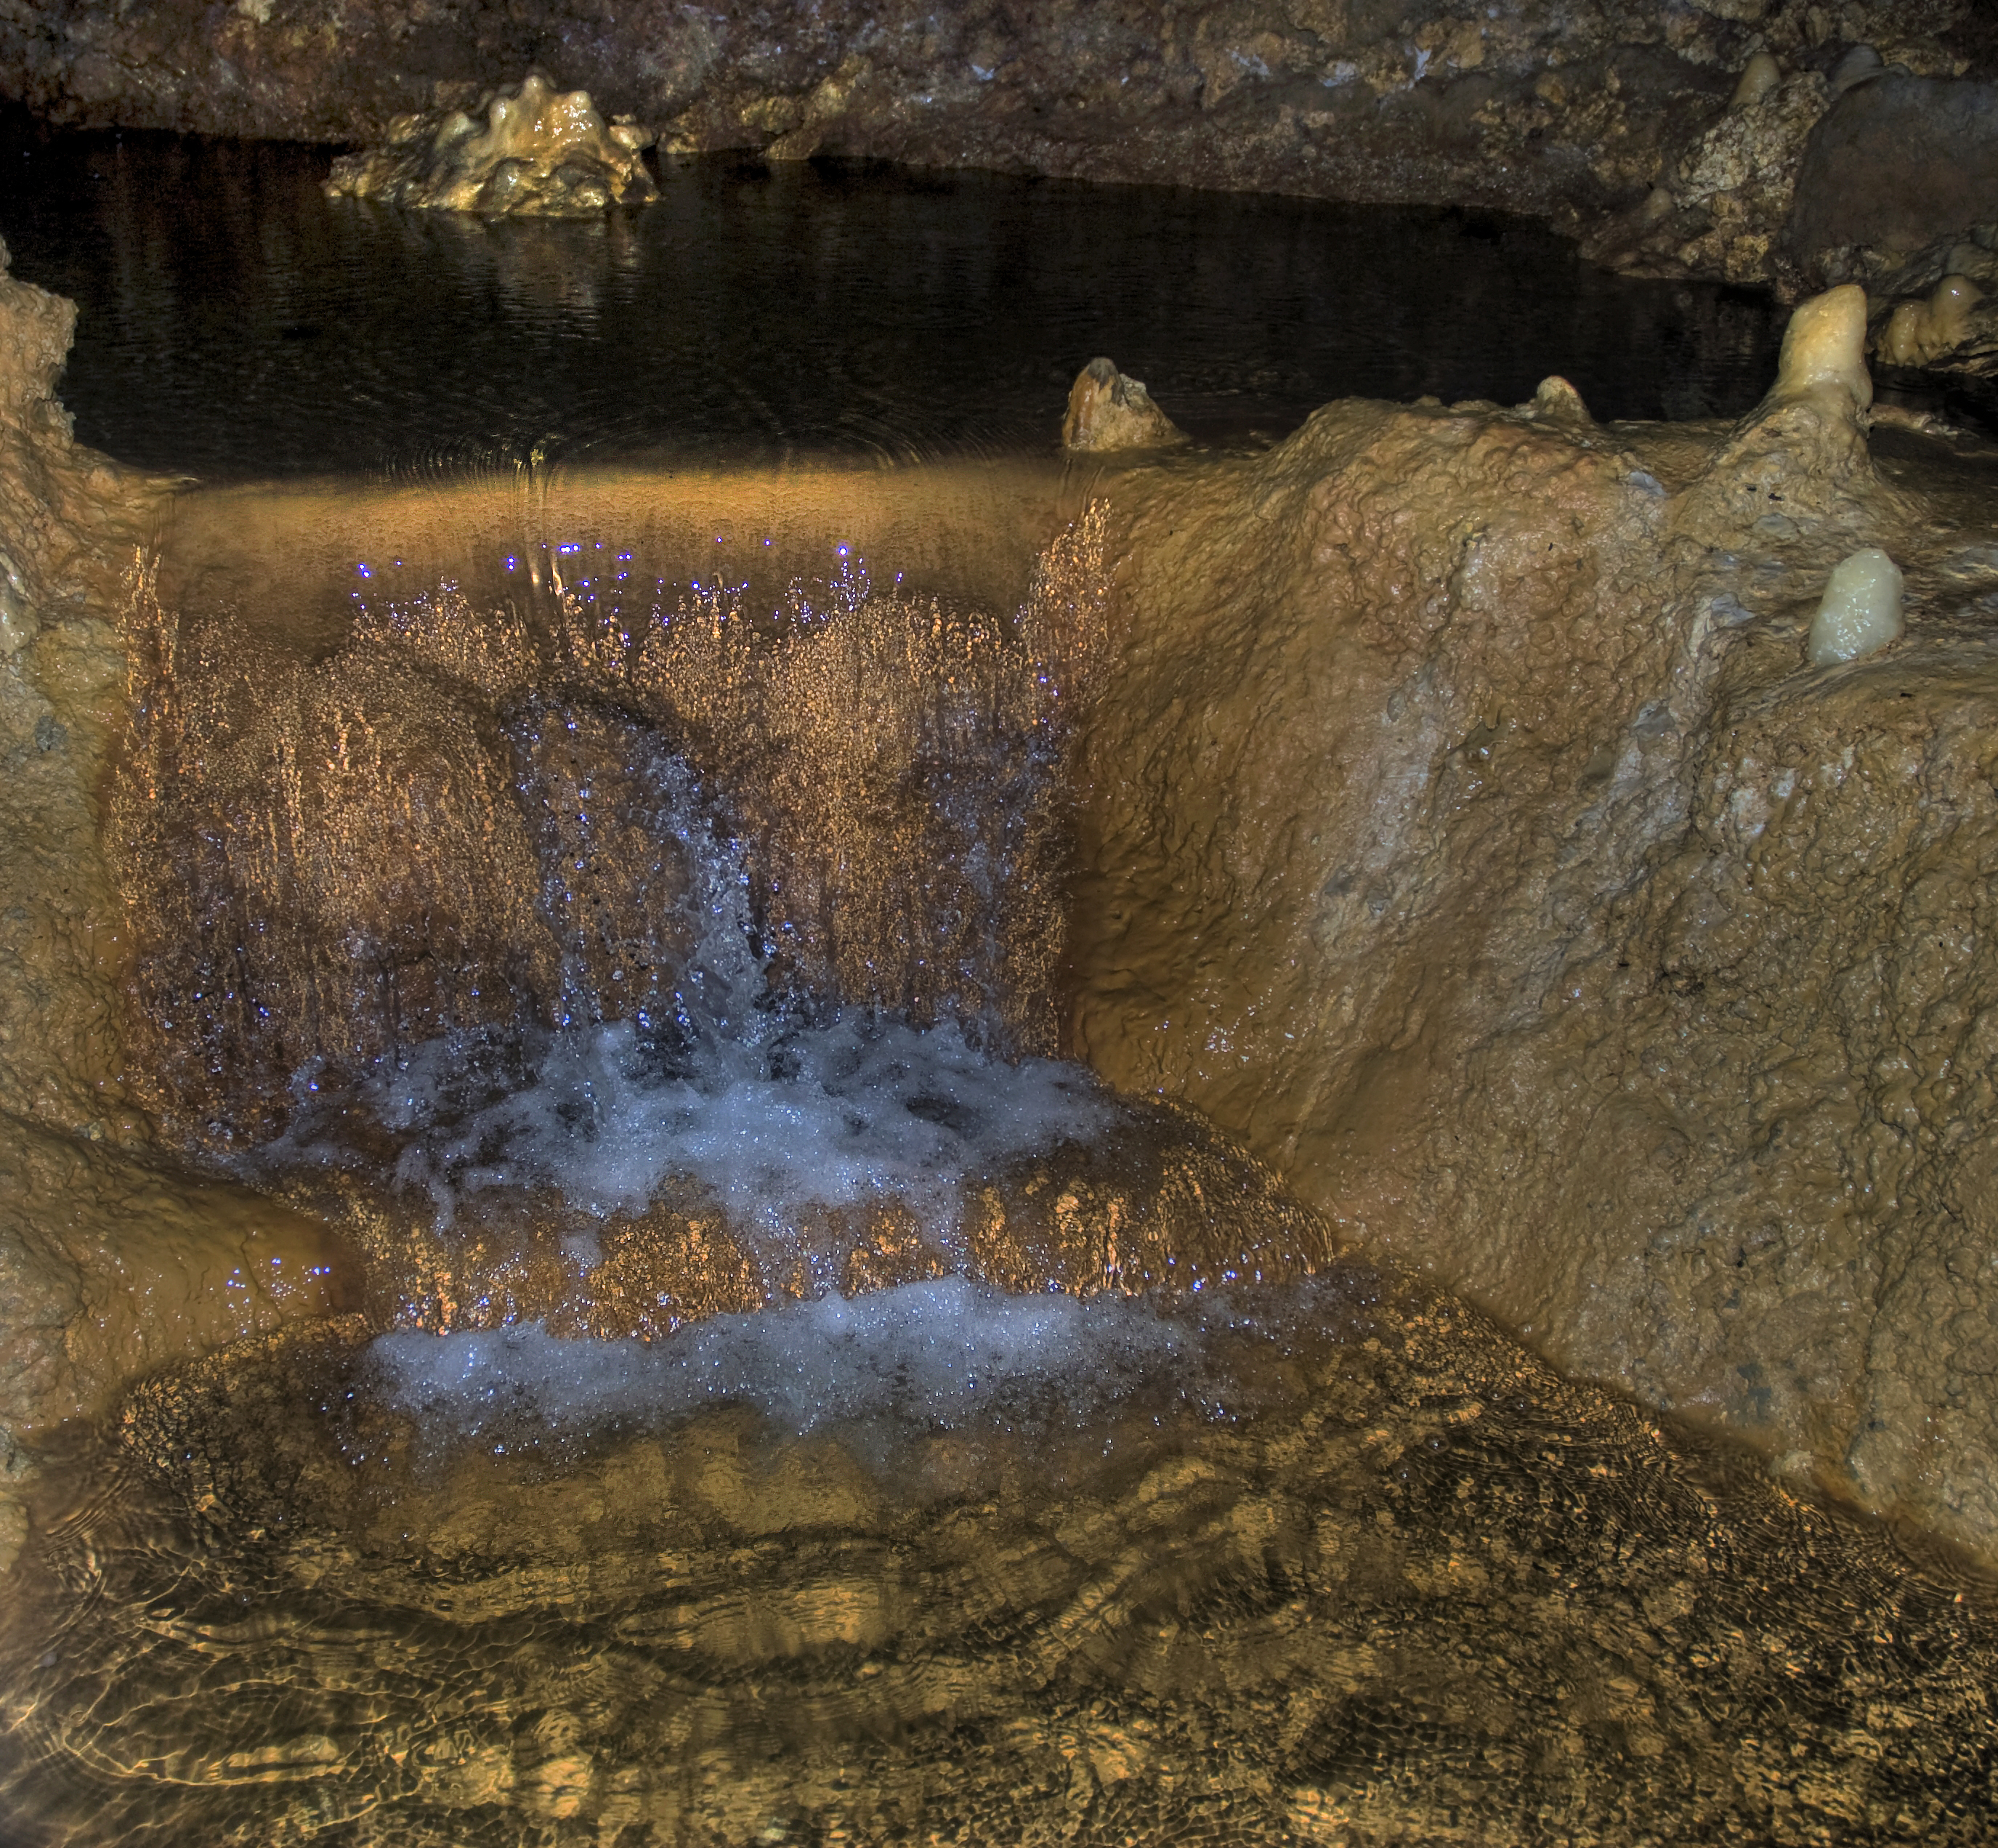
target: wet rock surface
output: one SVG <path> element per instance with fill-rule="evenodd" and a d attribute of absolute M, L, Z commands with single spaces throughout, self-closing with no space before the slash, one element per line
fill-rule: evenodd
<path fill-rule="evenodd" d="M 1099 357 L 1083 370 L 1073 386 L 1062 427 L 1063 448 L 1076 452 L 1168 447 L 1185 443 L 1187 437 L 1153 401 L 1143 383 L 1122 373 L 1111 359 Z"/>
<path fill-rule="evenodd" d="M 1674 1439 L 1629 1406 L 1555 1379 L 1458 1306 L 1357 1263 L 1283 1305 L 1244 1297 L 1177 1318 L 911 1292 L 714 1337 L 684 1369 L 643 1373 L 659 1403 L 545 1421 L 532 1384 L 545 1356 L 494 1342 L 369 1349 L 351 1324 L 252 1344 L 135 1388 L 37 1508 L 32 1564 L 0 1584 L 0 1798 L 33 1848 L 75 1830 L 267 1839 L 306 1801 L 316 1827 L 421 1845 L 657 1839 L 989 1843 L 1790 1841 L 1979 1843 L 1993 1810 L 1986 1695 L 1996 1643 L 1987 1586 Z M 1058 1373 L 1004 1356 L 1038 1332 L 1064 1353 Z"/>
<path fill-rule="evenodd" d="M 1153 0 L 1110 10 L 1074 3 L 1032 9 L 826 5 L 686 10 L 658 3 L 620 9 L 615 19 L 558 1 L 506 9 L 276 0 L 199 9 L 188 0 L 140 0 L 113 19 L 78 0 L 21 0 L 0 19 L 0 89 L 58 119 L 322 140 L 380 141 L 396 117 L 461 109 L 531 64 L 660 129 L 667 150 L 753 149 L 782 161 L 839 154 L 1109 180 L 1507 206 L 1552 216 L 1576 232 L 1608 232 L 1649 193 L 1663 188 L 1680 223 L 1669 238 L 1609 237 L 1622 260 L 1744 279 L 1766 275 L 1761 240 L 1775 236 L 1810 125 L 1841 87 L 1849 102 L 1901 78 L 1989 78 L 1998 66 L 1969 0 L 1855 0 L 1837 8 L 1797 0 L 1676 7 L 1514 0 L 1495 6 L 1338 5 L 1277 0 L 1191 11 Z M 1746 67 L 1757 55 L 1776 60 L 1784 82 L 1734 117 L 1726 113 Z M 1921 182 L 1891 148 L 1873 188 L 1914 205 Z"/>
<path fill-rule="evenodd" d="M 1087 758 L 1091 828 L 1079 903 L 1077 1043 L 1114 1081 L 1194 1102 L 1365 1238 L 1433 1269 L 1570 1367 L 1733 1430 L 1836 1490 L 1989 1546 L 1998 1410 L 1982 1380 L 1998 1286 L 1989 1219 L 1987 1024 L 1994 980 L 1982 875 L 1998 827 L 1982 766 L 1993 754 L 1989 610 L 1998 589 L 1989 450 L 1863 430 L 1854 380 L 1864 309 L 1855 288 L 1817 304 L 1766 405 L 1740 427 L 1592 427 L 1556 391 L 1519 409 L 1335 405 L 1262 459 L 1129 478 L 1112 654 Z M 1806 664 L 1805 637 L 1834 566 L 1861 547 L 1882 547 L 1906 574 L 1907 633 L 1875 655 L 1826 672 Z"/>
<path fill-rule="evenodd" d="M 1998 220 L 1975 225 L 1965 235 L 1946 237 L 1912 253 L 1858 252 L 1857 257 L 1869 296 L 1871 348 L 1879 364 L 1986 379 L 1998 374 Z"/>
<path fill-rule="evenodd" d="M 5 774 L 5 826 L 0 829 L 0 1458 L 16 1457 L 16 1438 L 98 1405 L 111 1381 L 133 1370 L 199 1354 L 299 1314 L 324 1314 L 342 1287 L 326 1229 L 238 1190 L 194 1181 L 149 1151 L 150 1123 L 123 1084 L 123 909 L 101 850 L 102 783 L 127 693 L 125 658 L 112 619 L 166 485 L 132 475 L 75 444 L 54 389 L 74 318 L 70 303 L 7 277 L 0 248 L 0 765 Z M 0 1472 L 0 1561 L 19 1544 L 16 1475 Z"/>
<path fill-rule="evenodd" d="M 140 582 L 130 598 L 135 698 L 112 804 L 113 842 L 133 926 L 135 1069 L 175 1132 L 219 1149 L 284 1126 L 302 1067 L 331 1085 L 439 1035 L 635 1022 L 665 1062 L 818 1002 L 985 1021 L 1012 1051 L 1050 1050 L 1062 921 L 1053 873 L 1063 840 L 1052 776 L 1059 696 L 1053 665 L 1091 651 L 1097 618 L 1086 541 L 1065 575 L 1058 546 L 1019 625 L 842 577 L 809 599 L 800 587 L 773 613 L 719 590 L 651 604 L 652 586 L 635 585 L 629 610 L 587 579 L 489 609 L 448 584 L 365 617 L 316 660 L 258 641 L 233 620 L 182 621 Z"/>
<path fill-rule="evenodd" d="M 401 116 L 392 123 L 384 144 L 336 160 L 327 186 L 331 195 L 376 199 L 391 205 L 474 212 L 483 216 L 588 217 L 614 205 L 640 205 L 656 196 L 657 187 L 640 157 L 653 137 L 644 127 L 624 119 L 607 126 L 583 90 L 558 95 L 538 73 L 530 73 L 520 85 L 481 97 L 471 109 Z"/>

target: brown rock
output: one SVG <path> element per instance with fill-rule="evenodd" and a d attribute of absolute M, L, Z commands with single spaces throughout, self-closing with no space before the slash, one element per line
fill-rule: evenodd
<path fill-rule="evenodd" d="M 163 485 L 134 478 L 71 441 L 69 420 L 52 395 L 74 321 L 72 305 L 6 277 L 0 247 L 0 758 L 6 769 L 0 847 L 0 1570 L 22 1535 L 15 1500 L 26 1477 L 16 1436 L 102 1407 L 104 1395 L 137 1370 L 196 1355 L 287 1319 L 324 1314 L 349 1280 L 344 1259 L 329 1232 L 244 1190 L 178 1176 L 142 1152 L 148 1128 L 122 1085 L 123 914 L 99 844 L 102 793 L 124 679 L 123 653 L 108 615 L 119 607 L 135 545 L 157 518 Z"/>
<path fill-rule="evenodd" d="M 1661 11 L 1640 0 L 1503 0 L 1477 10 L 1432 0 L 1395 9 L 1260 0 L 1194 11 L 1152 0 L 1111 9 L 1070 0 L 1024 10 L 803 0 L 754 6 L 730 0 L 693 12 L 665 0 L 579 11 L 572 0 L 520 0 L 506 9 L 441 7 L 414 0 L 250 0 L 233 7 L 196 7 L 191 0 L 131 0 L 114 17 L 78 0 L 22 0 L 0 18 L 0 89 L 57 119 L 396 145 L 349 169 L 424 195 L 439 189 L 436 133 L 450 116 L 534 62 L 660 129 L 669 152 L 748 148 L 784 161 L 825 154 L 1353 199 L 1454 202 L 1544 213 L 1644 272 L 1761 278 L 1797 165 L 1785 105 L 1781 133 L 1734 126 L 1704 147 L 1751 54 L 1772 57 L 1819 95 L 1855 45 L 1920 79 L 1998 74 L 1998 60 L 1965 0 L 1848 0 L 1838 8 L 1724 0 Z M 1656 188 L 1675 200 L 1670 230 L 1630 223 L 1633 205 Z M 1688 162 L 1698 171 L 1681 197 L 1671 175 Z M 1898 80 L 1890 74 L 1860 84 L 1846 101 Z"/>
<path fill-rule="evenodd" d="M 1091 361 L 1077 376 L 1069 397 L 1062 430 L 1062 447 L 1070 451 L 1094 452 L 1170 447 L 1184 444 L 1187 437 L 1154 403 L 1142 382 L 1122 374 L 1111 359 L 1099 357 Z"/>
<path fill-rule="evenodd" d="M 1868 455 L 1855 399 L 1826 389 L 1780 394 L 1737 430 L 1602 429 L 1484 408 L 1333 405 L 1268 456 L 1123 484 L 1112 650 L 1082 769 L 1091 796 L 1078 909 L 1077 1045 L 1118 1083 L 1196 1104 L 1367 1242 L 1434 1270 L 1568 1366 L 1797 1457 L 1834 1490 L 1989 1549 L 1998 1529 L 1998 1401 L 1982 1383 L 1998 1290 L 1988 1162 L 1998 1097 L 1979 1076 L 1997 975 L 1980 869 L 1998 851 L 1998 807 L 1982 768 L 1998 751 L 1979 601 L 1998 589 L 1990 526 L 1952 530 L 1940 509 L 1981 505 L 1940 444 L 1886 476 Z M 1803 636 L 1831 565 L 1861 544 L 1885 545 L 1908 572 L 1909 632 L 1882 654 L 1827 673 L 1803 668 Z M 1910 498 L 1917 479 L 1948 489 L 1948 501 Z"/>
<path fill-rule="evenodd" d="M 1795 202 L 1782 236 L 1786 252 L 1814 282 L 1864 273 L 1845 253 L 1866 248 L 1904 255 L 1992 217 L 1998 192 L 1998 85 L 1883 75 L 1841 96 L 1812 132 L 1798 173 Z"/>
<path fill-rule="evenodd" d="M 0 758 L 5 762 L 9 824 L 0 834 L 0 887 L 10 895 L 0 912 L 0 1107 L 69 1128 L 116 1120 L 130 1107 L 118 1090 L 117 974 L 123 932 L 119 904 L 99 846 L 95 782 L 106 759 L 113 705 L 124 677 L 122 651 L 107 615 L 117 608 L 134 550 L 157 513 L 161 485 L 132 477 L 71 441 L 70 420 L 53 393 L 74 320 L 74 305 L 5 275 L 6 251 L 0 244 Z"/>
<path fill-rule="evenodd" d="M 327 1227 L 236 1185 L 195 1180 L 133 1151 L 43 1129 L 12 1118 L 0 1136 L 0 1287 L 7 1307 L 0 1322 L 0 1428 L 40 1436 L 66 1418 L 94 1413 L 118 1383 L 150 1369 L 199 1356 L 289 1321 L 334 1314 L 357 1293 L 361 1280 L 340 1239 Z"/>
<path fill-rule="evenodd" d="M 1766 62 L 1750 84 L 1747 73 L 1727 108 L 1692 140 L 1643 202 L 1592 237 L 1584 247 L 1592 259 L 1628 274 L 1659 276 L 1719 276 L 1738 284 L 1768 280 L 1775 274 L 1771 253 L 1789 215 L 1806 141 L 1830 101 L 1823 77 L 1808 70 L 1785 78 Z"/>

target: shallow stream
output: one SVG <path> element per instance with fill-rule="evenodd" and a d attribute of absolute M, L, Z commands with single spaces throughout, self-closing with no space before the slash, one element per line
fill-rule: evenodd
<path fill-rule="evenodd" d="M 182 1162 L 326 1221 L 351 1258 L 347 1313 L 142 1380 L 100 1423 L 48 1439 L 27 1548 L 0 1585 L 0 1841 L 6 1843 L 1982 1843 L 1998 1814 L 1993 1585 L 1888 1529 L 1806 1503 L 1763 1468 L 1549 1372 L 1465 1309 L 1353 1252 L 1208 1124 L 1161 1100 L 1117 1097 L 1060 1053 L 1068 740 L 1085 716 L 1104 587 L 1087 475 L 1049 453 L 1066 385 L 1092 353 L 1111 353 L 1204 444 L 1260 444 L 1335 395 L 1521 399 L 1558 371 L 1605 416 L 1733 415 L 1768 383 L 1779 318 L 1755 296 L 1600 278 L 1534 227 L 1464 215 L 713 160 L 669 170 L 660 204 L 601 225 L 485 226 L 323 199 L 323 152 L 42 133 L 12 125 L 0 219 L 18 271 L 81 305 L 65 394 L 83 439 L 146 468 L 192 473 L 128 610 L 135 693 L 109 826 L 134 922 L 133 1076 Z"/>

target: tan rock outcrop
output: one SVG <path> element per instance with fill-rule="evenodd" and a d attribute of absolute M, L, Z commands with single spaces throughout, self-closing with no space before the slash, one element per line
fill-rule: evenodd
<path fill-rule="evenodd" d="M 321 1313 L 338 1290 L 340 1264 L 327 1231 L 243 1191 L 192 1180 L 147 1155 L 147 1125 L 123 1086 L 123 910 L 101 849 L 102 779 L 122 720 L 126 672 L 114 618 L 134 548 L 159 506 L 161 489 L 77 446 L 53 390 L 74 320 L 72 304 L 8 277 L 0 246 L 0 551 L 5 556 L 0 674 L 0 1565 L 19 1542 L 15 1436 L 98 1406 L 120 1379 L 148 1366 L 199 1354 L 292 1315 Z"/>
<path fill-rule="evenodd" d="M 1728 1428 L 1871 1508 L 1900 1510 L 1987 1550 L 1997 1538 L 1998 1196 L 1988 1159 L 1998 1100 L 1986 1077 L 1998 971 L 1985 869 L 1998 852 L 1992 671 L 1983 638 L 1998 569 L 1990 527 L 1955 527 L 1942 509 L 1980 506 L 1941 443 L 1876 466 L 1850 389 L 1780 389 L 1741 427 L 1604 427 L 1495 408 L 1332 405 L 1267 456 L 1127 479 L 1111 655 L 1084 765 L 1089 831 L 1078 903 L 1077 1046 L 1118 1083 L 1198 1104 L 1364 1238 L 1469 1293 L 1564 1366 Z M 1819 672 L 1803 644 L 1833 565 L 1861 546 L 1884 546 L 1907 573 L 1907 634 L 1867 659 Z"/>
<path fill-rule="evenodd" d="M 1071 389 L 1062 428 L 1062 447 L 1072 452 L 1095 452 L 1172 447 L 1186 443 L 1187 437 L 1153 401 L 1143 382 L 1123 374 L 1110 358 L 1098 358 L 1082 370 Z"/>
<path fill-rule="evenodd" d="M 531 71 L 519 85 L 482 96 L 472 113 L 462 109 L 399 116 L 391 123 L 383 144 L 336 160 L 326 187 L 330 196 L 378 199 L 390 205 L 472 212 L 484 216 L 592 217 L 611 206 L 643 204 L 658 195 L 641 154 L 653 138 L 647 129 L 624 119 L 607 126 L 583 89 L 559 94 L 540 73 Z"/>

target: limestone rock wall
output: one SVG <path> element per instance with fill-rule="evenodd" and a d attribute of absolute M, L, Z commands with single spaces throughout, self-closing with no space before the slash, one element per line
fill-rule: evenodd
<path fill-rule="evenodd" d="M 16 1436 L 87 1408 L 130 1372 L 324 1308 L 337 1284 L 325 1231 L 237 1189 L 198 1185 L 157 1166 L 145 1152 L 149 1127 L 123 1087 L 120 1029 L 126 957 L 123 910 L 99 844 L 109 755 L 125 721 L 126 655 L 114 623 L 128 568 L 159 505 L 162 485 L 132 476 L 71 441 L 70 423 L 53 393 L 74 321 L 73 304 L 9 278 L 0 245 L 0 1570 L 20 1542 L 20 1516 L 9 1488 L 22 1462 Z"/>
<path fill-rule="evenodd" d="M 54 394 L 74 321 L 74 304 L 7 275 L 5 247 L 0 244 L 0 753 L 4 751 L 9 824 L 0 836 L 0 979 L 9 1005 L 0 1011 L 0 1106 L 69 1126 L 116 1114 L 116 975 L 119 906 L 96 846 L 97 816 L 92 784 L 121 718 L 125 657 L 110 616 L 118 606 L 119 583 L 156 496 L 102 458 L 73 445 L 69 419 Z"/>
<path fill-rule="evenodd" d="M 81 0 L 7 0 L 0 7 L 0 92 L 57 119 L 242 135 L 378 142 L 406 112 L 457 108 L 538 64 L 559 85 L 586 87 L 601 109 L 659 126 L 668 150 L 757 149 L 779 159 L 828 154 L 1356 199 L 1478 202 L 1554 215 L 1578 231 L 1599 231 L 1665 185 L 1674 208 L 1706 218 L 1640 260 L 1706 274 L 1764 273 L 1751 247 L 1779 231 L 1805 133 L 1831 98 L 1826 81 L 1856 44 L 1917 79 L 1990 75 L 1998 53 L 1971 0 L 1682 0 L 1666 6 L 1616 0 L 1235 0 L 1221 7 L 1163 0 L 1065 0 L 1033 6 L 994 0 L 948 8 L 828 0 L 687 8 L 665 1 L 527 0 L 502 9 L 446 0 L 134 0 L 112 11 Z M 1699 151 L 1756 52 L 1778 60 L 1794 93 L 1758 113 L 1748 149 Z M 1678 198 L 1671 175 L 1691 161 Z"/>
<path fill-rule="evenodd" d="M 1153 468 L 1114 486 L 1124 524 L 1117 665 L 1102 687 L 1084 774 L 1088 814 L 1074 1031 L 1080 1049 L 1118 1083 L 1197 1104 L 1360 1235 L 1468 1293 L 1564 1366 L 1730 1429 L 1824 1486 L 1988 1547 L 1997 1528 L 1998 1231 L 1991 1065 L 1998 979 L 1989 875 L 1998 859 L 1998 671 L 1988 641 L 1998 589 L 1988 458 L 1875 459 L 1841 394 L 1778 401 L 1742 428 L 1598 428 L 1556 385 L 1527 407 L 1333 405 L 1269 455 L 1215 469 Z M 1885 545 L 1908 570 L 1908 632 L 1882 654 L 1825 672 L 1806 665 L 1804 636 L 1832 564 L 1864 544 Z"/>

